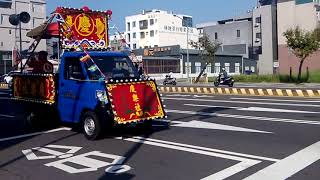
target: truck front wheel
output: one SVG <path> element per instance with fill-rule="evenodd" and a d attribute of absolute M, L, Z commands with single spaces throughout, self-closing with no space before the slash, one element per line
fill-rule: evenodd
<path fill-rule="evenodd" d="M 94 140 L 98 139 L 102 132 L 102 128 L 101 123 L 98 117 L 94 112 L 88 111 L 89 112 L 85 112 L 82 117 L 82 124 L 83 130 L 85 137 L 89 140 Z"/>

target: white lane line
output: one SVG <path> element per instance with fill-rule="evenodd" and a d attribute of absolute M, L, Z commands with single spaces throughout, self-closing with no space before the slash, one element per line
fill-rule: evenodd
<path fill-rule="evenodd" d="M 260 162 L 241 162 L 232 166 L 221 171 L 204 178 L 200 179 L 203 180 L 223 180 L 233 175 L 246 169 L 259 163 Z"/>
<path fill-rule="evenodd" d="M 317 161 L 320 160 L 320 141 L 296 153 L 291 155 L 286 158 L 275 163 L 269 166 L 246 178 L 244 179 L 247 180 L 258 180 L 256 179 L 263 180 L 281 180 L 286 179 L 290 177 Z"/>
<path fill-rule="evenodd" d="M 189 97 L 192 95 L 188 95 L 176 94 L 168 94 L 165 96 L 170 97 Z"/>
<path fill-rule="evenodd" d="M 320 100 L 297 100 L 289 99 L 291 100 L 287 99 L 270 99 L 272 98 L 268 99 L 252 98 L 231 98 L 229 99 L 238 100 L 246 100 L 261 101 L 270 101 L 285 102 L 296 102 L 307 103 L 312 102 L 310 103 L 315 102 L 320 102 Z"/>
<path fill-rule="evenodd" d="M 11 98 L 7 97 L 0 97 L 0 99 L 5 100 L 11 100 Z"/>
<path fill-rule="evenodd" d="M 175 124 L 170 126 L 179 127 L 191 128 L 204 129 L 218 130 L 229 131 L 245 132 L 250 133 L 259 133 L 272 134 L 272 132 L 269 132 L 252 129 L 245 128 L 241 127 L 225 125 L 221 124 L 212 123 L 199 121 L 194 120 L 192 121 Z"/>
<path fill-rule="evenodd" d="M 38 132 L 27 134 L 15 136 L 11 137 L 5 138 L 0 139 L 0 142 L 12 140 L 17 139 L 28 137 L 33 136 L 44 134 L 45 134 L 61 131 L 69 131 L 72 129 L 70 128 L 62 127 L 64 128 L 59 128 L 51 130 L 46 131 Z"/>
<path fill-rule="evenodd" d="M 0 114 L 0 118 L 1 117 L 14 118 L 15 116 L 10 115 Z"/>
<path fill-rule="evenodd" d="M 300 113 L 311 114 L 315 114 L 320 113 L 320 112 L 305 111 L 293 110 L 284 109 L 272 108 L 253 107 L 244 108 L 244 107 L 220 106 L 203 105 L 197 104 L 184 104 L 185 106 L 200 107 L 220 108 L 233 109 L 235 109 L 241 111 L 245 111 L 262 112 L 272 112 L 289 113 Z"/>
<path fill-rule="evenodd" d="M 287 106 L 308 107 L 320 107 L 320 105 L 310 104 L 297 104 L 281 103 L 277 103 L 263 102 L 259 102 L 241 101 L 235 101 L 221 100 L 203 99 L 198 99 L 180 98 L 172 98 L 164 97 L 161 99 L 172 100 L 178 100 L 189 101 L 206 102 L 220 102 L 229 103 L 246 104 L 252 104 L 269 105 Z"/>
<path fill-rule="evenodd" d="M 215 149 L 204 147 L 199 146 L 191 145 L 180 143 L 169 141 L 162 140 L 150 138 L 146 138 L 137 136 L 135 137 L 133 137 L 133 138 L 141 140 L 150 141 L 160 143 L 173 145 L 178 146 L 186 147 L 196 149 L 213 152 L 225 154 L 236 156 L 238 156 L 242 157 L 255 159 L 265 161 L 269 161 L 276 162 L 280 160 L 278 159 L 265 157 L 252 155 L 240 153 L 228 151 L 223 150 Z"/>
<path fill-rule="evenodd" d="M 288 119 L 274 118 L 262 117 L 252 116 L 236 115 L 228 114 L 212 113 L 202 112 L 190 111 L 172 110 L 166 110 L 166 112 L 170 113 L 185 114 L 194 115 L 211 116 L 218 117 L 233 118 L 237 119 L 254 120 L 264 121 L 281 122 L 290 123 L 305 124 L 316 125 L 320 125 L 320 121 L 310 121 L 304 120 Z"/>
<path fill-rule="evenodd" d="M 254 160 L 240 157 L 234 156 L 218 153 L 207 151 L 185 147 L 174 145 L 161 143 L 152 141 L 148 141 L 148 139 L 146 138 L 138 138 L 140 139 L 132 138 L 126 138 L 122 139 L 121 137 L 119 138 L 114 138 L 117 139 L 132 142 L 160 147 L 170 149 L 187 152 L 214 157 L 215 157 L 232 160 L 235 161 L 239 161 L 241 162 L 235 165 L 218 172 L 203 179 L 213 179 L 210 177 L 212 177 L 216 180 L 222 180 L 240 172 L 261 162 L 262 161 L 256 160 Z M 242 165 L 237 165 L 240 164 Z"/>

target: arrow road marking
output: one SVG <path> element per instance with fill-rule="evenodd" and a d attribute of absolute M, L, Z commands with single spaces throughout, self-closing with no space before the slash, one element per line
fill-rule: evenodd
<path fill-rule="evenodd" d="M 293 110 L 283 109 L 270 108 L 254 107 L 242 108 L 244 107 L 221 106 L 204 105 L 196 104 L 184 104 L 185 106 L 200 107 L 220 108 L 233 109 L 235 109 L 241 111 L 248 111 L 265 112 L 272 112 L 289 113 L 304 113 L 309 114 L 307 113 L 313 114 L 320 113 L 320 112 L 306 111 Z"/>
<path fill-rule="evenodd" d="M 273 133 L 271 132 L 262 131 L 251 129 L 245 128 L 233 126 L 219 124 L 206 122 L 199 121 L 193 120 L 194 121 L 186 122 L 179 122 L 179 124 L 172 125 L 170 126 L 181 127 L 191 128 L 208 129 L 220 130 L 229 131 L 237 131 L 241 132 L 258 133 Z M 172 121 L 172 123 L 175 123 L 175 121 Z"/>

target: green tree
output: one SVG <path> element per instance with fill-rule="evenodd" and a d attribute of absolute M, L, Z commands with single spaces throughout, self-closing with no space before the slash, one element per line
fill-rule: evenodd
<path fill-rule="evenodd" d="M 201 36 L 197 42 L 193 41 L 191 42 L 191 46 L 199 50 L 200 52 L 199 56 L 200 56 L 205 65 L 203 66 L 201 71 L 196 79 L 195 83 L 198 83 L 201 77 L 205 71 L 207 67 L 210 63 L 213 64 L 215 60 L 215 55 L 221 45 L 222 44 L 217 41 L 211 41 L 208 35 L 206 34 L 205 33 L 202 37 Z"/>
<path fill-rule="evenodd" d="M 293 51 L 294 55 L 300 59 L 299 69 L 298 76 L 298 81 L 300 84 L 301 80 L 301 77 L 303 64 L 306 59 L 316 51 L 319 49 L 320 45 L 320 31 L 318 28 L 312 31 L 304 31 L 298 27 L 295 27 L 297 28 L 287 30 L 284 34 L 287 40 L 287 46 Z"/>

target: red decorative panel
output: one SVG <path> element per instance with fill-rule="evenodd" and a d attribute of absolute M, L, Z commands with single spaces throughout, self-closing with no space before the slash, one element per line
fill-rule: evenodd
<path fill-rule="evenodd" d="M 61 9 L 60 15 L 62 16 L 63 20 L 60 25 L 62 26 L 61 30 L 62 48 L 78 48 L 81 43 L 83 47 L 102 48 L 108 48 L 107 25 L 107 21 L 108 17 L 106 13 L 94 11 L 84 12 L 80 10 L 74 9 Z"/>
<path fill-rule="evenodd" d="M 17 75 L 13 75 L 13 98 L 23 100 L 30 101 L 34 101 L 49 104 L 51 104 L 55 102 L 55 94 L 56 96 L 55 88 L 55 84 L 54 80 L 53 75 L 45 75 L 19 74 L 21 75 L 15 74 Z"/>
<path fill-rule="evenodd" d="M 160 98 L 159 94 L 157 90 L 156 85 L 154 81 L 144 81 L 140 82 L 119 83 L 107 84 L 107 88 L 109 97 L 115 117 L 115 121 L 120 124 L 123 124 L 132 122 L 136 122 L 142 120 L 147 120 L 159 118 L 164 118 L 165 114 Z"/>

